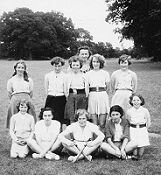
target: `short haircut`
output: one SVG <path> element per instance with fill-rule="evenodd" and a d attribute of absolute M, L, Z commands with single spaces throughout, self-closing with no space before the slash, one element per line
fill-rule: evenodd
<path fill-rule="evenodd" d="M 115 105 L 111 107 L 110 110 L 109 114 L 111 118 L 111 113 L 114 112 L 119 112 L 121 116 L 119 117 L 122 118 L 124 114 L 124 111 L 122 107 L 118 105 Z"/>
<path fill-rule="evenodd" d="M 65 60 L 62 58 L 57 56 L 53 58 L 52 57 L 50 64 L 51 62 L 52 67 L 54 65 L 58 65 L 60 62 L 62 66 L 65 64 Z"/>
<path fill-rule="evenodd" d="M 84 115 L 84 113 L 88 121 L 90 119 L 89 116 L 88 112 L 84 109 L 78 109 L 76 112 L 74 117 L 75 121 L 78 121 L 79 116 Z"/>
<path fill-rule="evenodd" d="M 21 99 L 16 106 L 18 110 L 19 111 L 20 111 L 19 107 L 24 105 L 25 104 L 26 105 L 28 109 L 27 110 L 27 114 L 30 108 L 31 103 L 25 99 Z"/>
<path fill-rule="evenodd" d="M 138 94 L 134 93 L 136 94 L 132 94 L 129 99 L 129 102 L 131 106 L 133 106 L 132 101 L 134 96 L 140 97 L 138 98 L 141 100 L 141 104 L 139 105 L 143 106 L 145 103 L 145 101 L 143 97 L 141 96 L 143 95 Z"/>
<path fill-rule="evenodd" d="M 100 63 L 100 69 L 104 67 L 105 61 L 105 60 L 104 56 L 103 56 L 99 54 L 95 54 L 91 56 L 90 59 L 90 63 L 89 64 L 91 69 L 93 69 L 93 63 L 92 65 L 93 59 L 93 58 L 97 58 Z"/>
<path fill-rule="evenodd" d="M 87 46 L 83 46 L 79 47 L 77 51 L 77 55 L 81 54 L 80 53 L 80 50 L 88 50 L 89 54 L 89 58 L 92 54 L 92 53 L 89 47 Z"/>
<path fill-rule="evenodd" d="M 120 65 L 120 62 L 123 62 L 127 60 L 128 61 L 128 65 L 131 65 L 131 60 L 130 62 L 131 56 L 130 55 L 124 54 L 120 56 L 118 62 Z"/>
<path fill-rule="evenodd" d="M 46 111 L 51 111 L 52 116 L 54 117 L 54 111 L 51 109 L 53 108 L 47 107 L 43 108 L 42 107 L 39 115 L 39 119 L 42 120 L 43 118 L 43 113 Z"/>
<path fill-rule="evenodd" d="M 68 62 L 70 66 L 71 69 L 72 67 L 72 62 L 77 62 L 77 60 L 80 64 L 80 67 L 81 69 L 83 65 L 83 61 L 80 56 L 76 55 L 71 57 L 70 57 L 68 61 Z"/>

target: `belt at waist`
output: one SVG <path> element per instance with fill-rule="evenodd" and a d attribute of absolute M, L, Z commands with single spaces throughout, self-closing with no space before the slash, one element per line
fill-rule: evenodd
<path fill-rule="evenodd" d="M 74 89 L 70 88 L 69 91 L 69 93 L 80 94 L 85 94 L 85 89 Z"/>
<path fill-rule="evenodd" d="M 118 90 L 125 90 L 134 91 L 131 89 L 127 88 L 123 88 L 121 89 L 115 89 Z"/>
<path fill-rule="evenodd" d="M 90 92 L 94 91 L 97 92 L 106 91 L 105 87 L 90 87 L 89 90 Z"/>
<path fill-rule="evenodd" d="M 146 124 L 130 124 L 131 127 L 136 128 L 141 128 L 146 127 Z"/>

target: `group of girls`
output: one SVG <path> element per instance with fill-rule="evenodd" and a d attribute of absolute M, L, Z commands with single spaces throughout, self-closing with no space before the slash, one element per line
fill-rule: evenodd
<path fill-rule="evenodd" d="M 51 61 L 51 65 L 53 66 L 53 70 L 45 75 L 45 91 L 47 96 L 45 106 L 40 113 L 40 121 L 36 120 L 36 115 L 34 111 L 34 107 L 31 100 L 33 92 L 33 83 L 32 79 L 28 77 L 26 70 L 26 65 L 24 61 L 18 61 L 14 67 L 14 75 L 8 80 L 7 87 L 8 92 L 11 102 L 8 110 L 7 123 L 7 127 L 10 127 L 10 133 L 12 140 L 11 152 L 10 153 L 11 157 L 25 157 L 28 153 L 29 147 L 34 151 L 33 158 L 43 158 L 59 160 L 60 156 L 56 153 L 60 150 L 62 146 L 75 155 L 69 156 L 68 160 L 74 162 L 80 159 L 85 158 L 91 162 L 93 152 L 98 149 L 122 159 L 127 159 L 126 153 L 133 152 L 132 158 L 137 159 L 142 157 L 144 150 L 144 146 L 149 146 L 149 139 L 147 130 L 150 125 L 150 116 L 148 110 L 141 106 L 145 103 L 142 96 L 135 94 L 137 87 L 137 77 L 135 73 L 127 68 L 131 63 L 128 55 L 122 55 L 119 60 L 120 69 L 112 73 L 111 80 L 108 72 L 103 69 L 105 63 L 105 59 L 102 55 L 96 54 L 92 55 L 88 47 L 80 47 L 77 54 L 69 59 L 69 67 L 66 73 L 62 71 L 65 63 L 64 59 L 55 56 Z M 111 102 L 111 107 L 110 109 L 109 96 L 110 90 L 114 93 Z M 34 124 L 37 121 L 35 128 Z"/>

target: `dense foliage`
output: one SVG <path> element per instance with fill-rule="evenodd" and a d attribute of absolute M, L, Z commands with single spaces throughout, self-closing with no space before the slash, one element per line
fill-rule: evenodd
<path fill-rule="evenodd" d="M 48 13 L 40 12 L 35 12 L 35 13 L 31 10 L 27 8 L 18 8 L 12 12 L 4 13 L 3 14 L 0 19 L 0 58 L 19 59 L 40 59 L 44 60 L 45 59 L 49 59 L 55 56 L 61 56 L 64 58 L 68 58 L 73 55 L 77 53 L 77 48 L 83 45 L 86 45 L 90 47 L 93 53 L 98 53 L 103 55 L 107 58 L 112 57 L 118 57 L 121 53 L 130 52 L 127 50 L 120 51 L 118 48 L 114 49 L 110 43 L 106 42 L 107 43 L 100 42 L 96 43 L 92 41 L 93 38 L 88 31 L 82 28 L 75 29 L 73 23 L 71 19 L 67 19 L 62 13 L 58 12 L 46 12 Z"/>
<path fill-rule="evenodd" d="M 136 50 L 140 49 L 143 51 L 147 52 L 149 56 L 154 56 L 155 61 L 156 60 L 161 60 L 161 46 L 160 48 L 161 42 L 161 1 L 159 0 L 111 0 L 106 0 L 106 2 L 108 6 L 108 11 L 109 13 L 106 19 L 107 22 L 112 22 L 117 23 L 122 22 L 123 26 L 120 30 L 116 30 L 121 33 L 123 37 L 127 39 L 131 39 L 131 37 L 134 41 L 135 46 Z"/>

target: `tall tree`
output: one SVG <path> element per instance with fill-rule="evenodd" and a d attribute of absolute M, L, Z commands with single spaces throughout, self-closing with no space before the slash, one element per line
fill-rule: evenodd
<path fill-rule="evenodd" d="M 155 60 L 157 60 L 161 61 L 161 46 L 160 48 L 161 42 L 161 1 L 159 0 L 140 0 L 142 1 L 136 0 L 105 0 L 108 5 L 108 11 L 109 13 L 106 19 L 107 22 L 122 23 L 123 27 L 118 30 L 117 31 L 121 33 L 124 38 L 129 39 L 133 39 L 136 48 L 140 48 L 142 49 L 144 48 L 149 55 L 150 56 L 154 56 Z"/>
<path fill-rule="evenodd" d="M 48 56 L 50 57 L 58 55 L 60 56 L 64 56 L 68 55 L 68 47 L 77 39 L 77 35 L 72 22 L 70 18 L 68 19 L 64 17 L 62 13 L 57 12 L 53 12 L 47 13 L 39 12 L 33 13 L 30 9 L 26 8 L 18 8 L 14 12 L 4 13 L 0 19 L 0 42 L 2 42 L 6 52 L 8 53 L 7 56 L 11 56 L 19 58 L 28 58 L 32 59 L 33 56 L 39 58 L 42 56 Z"/>

